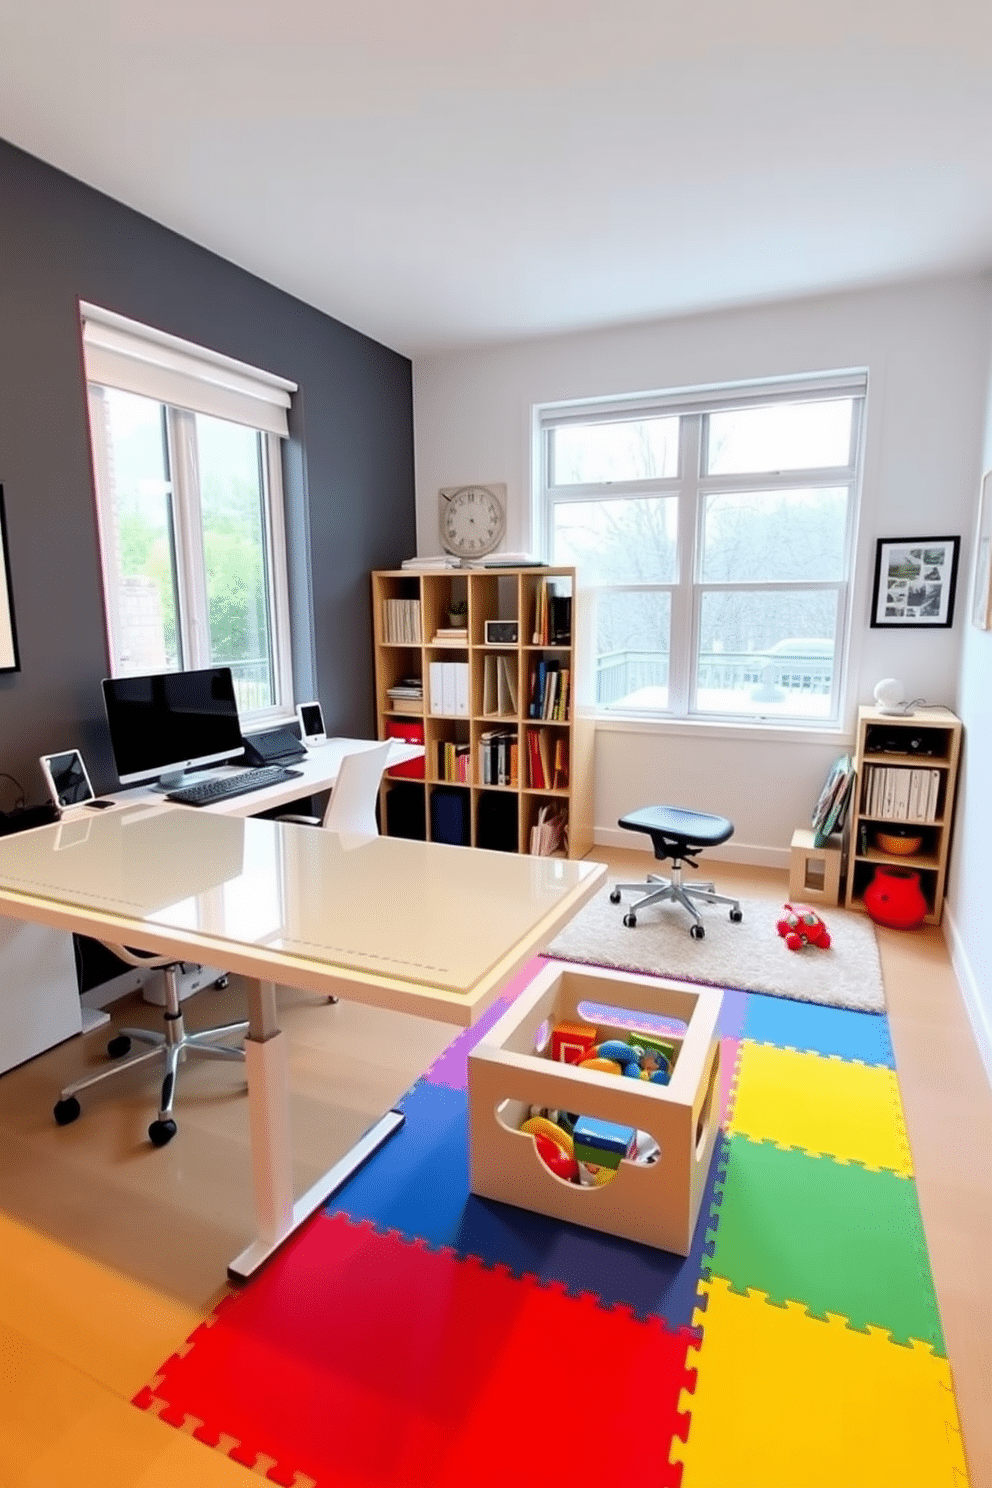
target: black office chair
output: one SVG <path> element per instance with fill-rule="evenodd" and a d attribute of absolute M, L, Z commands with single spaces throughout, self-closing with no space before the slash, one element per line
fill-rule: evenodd
<path fill-rule="evenodd" d="M 81 1109 L 77 1093 L 136 1067 L 161 1060 L 165 1064 L 158 1115 L 148 1128 L 149 1139 L 155 1147 L 165 1146 L 177 1132 L 177 1126 L 172 1114 L 179 1065 L 190 1055 L 245 1063 L 244 1047 L 213 1042 L 218 1038 L 244 1035 L 248 1029 L 248 1021 L 241 1021 L 192 1033 L 186 1031 L 180 1003 L 179 975 L 185 964 L 168 955 L 141 952 L 115 944 L 103 943 L 120 959 L 133 967 L 162 968 L 165 990 L 164 1027 L 162 1032 L 136 1027 L 122 1028 L 108 1043 L 107 1052 L 116 1062 L 91 1075 L 80 1078 L 63 1089 L 52 1113 L 59 1126 L 69 1125 L 79 1117 Z M 151 1046 L 134 1053 L 130 1053 L 132 1041 Z M 214 985 L 226 985 L 227 978 L 224 974 Z"/>
<path fill-rule="evenodd" d="M 730 921 L 740 922 L 743 917 L 739 901 L 716 893 L 713 882 L 689 885 L 683 884 L 682 873 L 684 863 L 696 869 L 695 857 L 702 849 L 722 844 L 733 835 L 735 825 L 726 818 L 669 806 L 655 806 L 641 809 L 619 819 L 618 824 L 625 829 L 646 832 L 651 838 L 656 860 L 672 859 L 671 878 L 650 874 L 645 882 L 615 884 L 610 895 L 611 903 L 619 904 L 623 892 L 641 892 L 643 896 L 631 905 L 623 920 L 625 927 L 634 928 L 637 923 L 637 911 L 656 903 L 676 900 L 694 917 L 689 934 L 696 939 L 704 938 L 705 931 L 693 900 L 708 904 L 728 904 Z"/>

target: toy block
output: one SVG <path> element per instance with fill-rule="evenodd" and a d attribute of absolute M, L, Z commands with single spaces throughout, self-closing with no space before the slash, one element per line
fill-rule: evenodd
<path fill-rule="evenodd" d="M 576 1065 L 586 1058 L 591 1047 L 595 1044 L 597 1036 L 596 1028 L 588 1024 L 560 1023 L 554 1026 L 551 1031 L 552 1058 L 556 1061 Z"/>
<path fill-rule="evenodd" d="M 575 1125 L 573 1135 L 575 1157 L 580 1162 L 618 1170 L 622 1158 L 633 1157 L 637 1143 L 637 1129 L 585 1116 L 581 1116 Z"/>

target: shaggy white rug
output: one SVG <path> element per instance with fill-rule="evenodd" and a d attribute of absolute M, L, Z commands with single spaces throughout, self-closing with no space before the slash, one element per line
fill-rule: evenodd
<path fill-rule="evenodd" d="M 867 916 L 837 908 L 824 907 L 822 916 L 832 937 L 829 949 L 806 947 L 797 952 L 789 950 L 775 927 L 783 912 L 783 902 L 769 899 L 742 899 L 743 922 L 731 923 L 725 906 L 702 907 L 705 937 L 696 941 L 689 935 L 690 916 L 680 907 L 666 903 L 643 910 L 634 929 L 623 926 L 623 914 L 636 895 L 626 894 L 620 906 L 609 903 L 610 884 L 567 925 L 543 953 L 551 957 L 780 996 L 867 1012 L 885 1012 L 885 999 L 874 926 Z"/>

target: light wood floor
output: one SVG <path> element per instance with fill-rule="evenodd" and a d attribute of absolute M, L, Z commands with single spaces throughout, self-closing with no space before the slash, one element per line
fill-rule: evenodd
<path fill-rule="evenodd" d="M 63 1045 L 0 1079 L 0 1488 L 49 1488 L 59 1480 L 93 1488 L 247 1488 L 247 1471 L 132 1407 L 127 1401 L 223 1295 L 226 1264 L 253 1232 L 243 1075 L 238 1065 L 187 1065 L 180 1073 L 177 1140 L 156 1152 L 145 1138 L 155 1102 L 155 1089 L 140 1077 L 86 1098 L 83 1117 L 72 1127 L 57 1130 L 50 1115 L 54 1092 L 104 1053 L 106 1031 Z M 939 929 L 878 933 L 892 1029 L 923 1213 L 962 1422 L 973 1488 L 992 1488 L 992 1271 L 988 1259 L 992 1225 L 992 1101 Z M 286 993 L 283 1017 L 291 1042 L 297 1192 L 301 1191 L 422 1072 L 458 1030 L 343 1003 L 332 1009 L 300 994 Z M 785 899 L 785 876 L 715 864 L 721 889 Z M 226 993 L 203 993 L 184 1007 L 191 1026 L 239 1017 L 240 990 L 234 978 Z M 647 854 L 597 848 L 593 856 L 635 879 L 652 866 Z M 136 1000 L 113 1010 L 117 1022 L 156 1022 L 156 1010 Z"/>

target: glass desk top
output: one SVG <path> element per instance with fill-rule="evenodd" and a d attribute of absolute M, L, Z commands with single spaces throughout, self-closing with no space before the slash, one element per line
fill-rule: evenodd
<path fill-rule="evenodd" d="M 301 957 L 325 967 L 420 983 L 457 994 L 471 990 L 548 918 L 552 934 L 606 879 L 602 864 L 467 849 L 387 837 L 353 838 L 322 829 L 164 805 L 140 806 L 71 820 L 0 839 L 0 890 L 81 911 L 89 933 L 100 939 L 99 916 L 114 917 L 118 928 L 102 938 L 123 941 L 120 920 L 196 937 Z M 5 912 L 16 915 L 18 909 L 8 900 Z"/>

